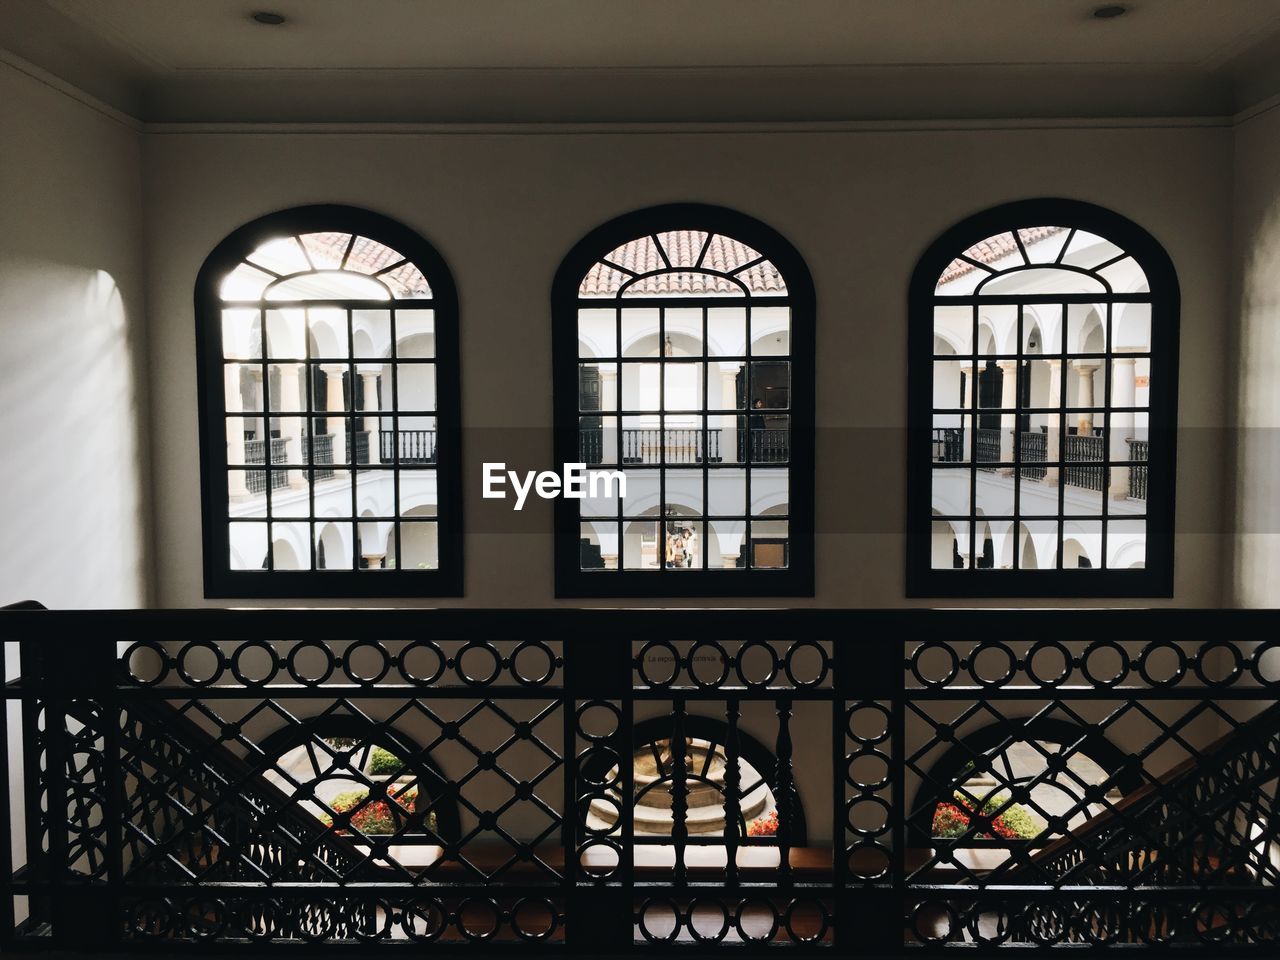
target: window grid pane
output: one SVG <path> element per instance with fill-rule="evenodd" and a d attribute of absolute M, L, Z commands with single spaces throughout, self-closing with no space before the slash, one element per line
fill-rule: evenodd
<path fill-rule="evenodd" d="M 389 247 L 356 234 L 312 232 L 262 244 L 219 287 L 226 306 L 220 312 L 227 475 L 228 569 L 250 571 L 335 571 L 433 570 L 439 568 L 436 362 L 436 315 L 430 286 L 417 266 Z M 374 283 L 387 291 L 385 306 L 367 306 Z M 287 283 L 289 306 L 282 306 L 273 292 Z"/>
<path fill-rule="evenodd" d="M 1114 244 L 1059 227 L 1018 232 L 1021 243 L 1002 233 L 972 247 L 943 272 L 934 299 L 931 460 L 934 569 L 1117 569 L 1145 565 L 1151 310 L 1145 292 L 1145 277 L 1132 257 L 1117 260 Z M 1071 264 L 1110 264 L 1101 295 L 1072 279 L 1089 276 L 1087 269 L 1063 270 L 1060 254 Z M 1142 294 L 1114 293 L 1117 287 Z M 1105 244 L 1106 257 L 1093 248 Z"/>
<path fill-rule="evenodd" d="M 580 570 L 584 571 L 647 571 L 656 574 L 716 569 L 779 569 L 787 567 L 792 414 L 790 396 L 790 307 L 780 273 L 754 250 L 728 238 L 695 231 L 669 231 L 621 245 L 600 260 L 581 282 L 578 314 L 578 448 L 588 465 L 616 463 L 627 477 L 628 497 L 584 501 L 580 510 Z M 628 298 L 606 310 L 606 297 Z M 726 496 L 721 487 L 737 487 L 736 496 Z"/>

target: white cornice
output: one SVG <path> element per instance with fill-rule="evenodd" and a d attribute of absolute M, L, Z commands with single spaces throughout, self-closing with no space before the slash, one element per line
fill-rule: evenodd
<path fill-rule="evenodd" d="M 502 136 L 539 135 L 682 135 L 955 132 L 990 130 L 1152 129 L 1219 128 L 1237 126 L 1280 106 L 1280 93 L 1233 114 L 1182 116 L 932 119 L 900 120 L 871 119 L 831 121 L 637 122 L 516 122 L 438 123 L 403 121 L 359 122 L 266 122 L 242 121 L 212 122 L 144 121 L 105 102 L 76 85 L 1 47 L 0 63 L 15 70 L 134 132 L 150 135 L 295 135 L 448 136 L 471 135 Z"/>
<path fill-rule="evenodd" d="M 373 135 L 377 136 L 466 135 L 504 136 L 569 135 L 708 135 L 863 133 L 957 132 L 987 130 L 1130 129 L 1230 128 L 1235 120 L 1230 116 L 1184 117 L 981 119 L 805 121 L 711 122 L 512 123 L 333 122 L 282 123 L 278 122 L 149 122 L 141 125 L 144 132 L 151 135 L 274 135 L 283 134 L 330 136 Z"/>
<path fill-rule="evenodd" d="M 79 87 L 0 47 L 0 63 L 38 82 L 113 121 L 135 132 L 142 132 L 145 125 L 138 119 L 100 100 Z"/>

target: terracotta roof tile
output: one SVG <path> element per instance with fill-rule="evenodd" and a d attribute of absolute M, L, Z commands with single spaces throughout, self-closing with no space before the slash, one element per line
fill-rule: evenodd
<path fill-rule="evenodd" d="M 776 267 L 745 243 L 720 235 L 713 235 L 708 245 L 706 232 L 687 230 L 665 232 L 653 237 L 641 237 L 617 247 L 592 266 L 580 285 L 580 295 L 586 297 L 615 297 L 636 274 L 644 277 L 628 285 L 623 296 L 742 295 L 742 288 L 727 276 L 756 261 L 760 261 L 735 276 L 752 295 L 780 295 L 786 293 L 786 285 Z"/>
<path fill-rule="evenodd" d="M 974 245 L 964 252 L 963 256 L 983 264 L 992 264 L 1018 252 L 1018 246 L 1011 232 L 1005 232 L 988 238 Z M 1032 245 L 1064 232 L 1066 228 L 1054 226 L 1021 228 L 1018 232 L 1024 246 Z M 939 286 L 955 280 L 978 268 L 962 259 L 957 258 L 951 262 L 943 272 L 938 281 Z"/>

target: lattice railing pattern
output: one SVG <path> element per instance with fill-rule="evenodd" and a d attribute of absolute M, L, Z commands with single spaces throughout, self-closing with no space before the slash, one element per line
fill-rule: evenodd
<path fill-rule="evenodd" d="M 23 775 L 22 808 L 6 805 L 17 869 L 5 875 L 0 930 L 12 945 L 125 950 L 180 942 L 434 944 L 459 949 L 501 944 L 596 955 L 721 946 L 749 952 L 816 948 L 865 957 L 920 950 L 1172 945 L 1201 952 L 1273 952 L 1280 928 L 1277 792 L 1280 773 L 1280 615 L 1134 611 L 834 613 L 830 611 L 548 611 L 509 613 L 478 611 L 0 612 L 0 641 L 20 647 L 21 671 L 6 684 L 9 767 Z"/>

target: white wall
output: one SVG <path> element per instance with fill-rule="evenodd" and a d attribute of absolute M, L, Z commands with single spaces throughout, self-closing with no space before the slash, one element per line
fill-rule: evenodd
<path fill-rule="evenodd" d="M 140 139 L 135 129 L 5 62 L 0 62 L 0 457 L 4 466 L 0 474 L 0 605 L 31 598 L 61 609 L 145 606 L 149 589 L 147 488 L 151 479 L 143 454 L 145 399 L 136 377 L 143 349 Z M 24 736 L 17 702 L 8 703 L 11 822 L 0 826 L 14 835 L 14 864 L 25 862 L 23 783 L 20 753 Z M 19 674 L 17 643 L 4 647 L 5 679 Z"/>
<path fill-rule="evenodd" d="M 479 497 L 480 460 L 502 460 L 524 469 L 551 465 L 549 286 L 563 254 L 589 229 L 622 212 L 666 201 L 702 201 L 726 205 L 763 219 L 791 239 L 810 264 L 819 296 L 817 597 L 811 603 L 827 606 L 903 605 L 903 562 L 905 303 L 908 278 L 919 254 L 942 230 L 972 212 L 1014 198 L 1052 194 L 1094 201 L 1133 218 L 1167 245 L 1184 288 L 1180 419 L 1184 430 L 1179 469 L 1176 604 L 1216 605 L 1220 598 L 1224 401 L 1232 131 L 1222 126 L 1133 127 L 1125 129 L 1026 129 L 730 133 L 720 132 L 470 133 L 158 128 L 145 139 L 145 169 L 156 492 L 158 601 L 165 606 L 202 604 L 199 493 L 192 288 L 206 253 L 235 227 L 264 213 L 297 204 L 330 201 L 362 205 L 405 221 L 435 243 L 454 271 L 461 298 L 466 492 L 466 584 L 468 605 L 549 605 L 553 596 L 549 505 L 538 502 L 519 514 Z"/>
<path fill-rule="evenodd" d="M 1244 606 L 1273 607 L 1280 605 L 1280 164 L 1280 106 L 1278 102 L 1271 109 L 1243 122 L 1236 130 L 1235 177 L 1235 231 L 1237 282 L 1240 300 L 1236 348 L 1239 358 L 1239 375 L 1234 385 L 1238 425 L 1234 498 L 1234 527 L 1236 538 L 1228 567 L 1227 602 Z"/>
<path fill-rule="evenodd" d="M 136 376 L 144 347 L 139 134 L 127 124 L 4 62 L 0 62 L 0 446 L 4 464 L 0 495 L 6 513 L 0 527 L 0 604 L 33 598 L 53 607 L 128 607 L 146 604 L 149 595 L 147 496 L 151 478 L 144 457 L 145 389 Z"/>

